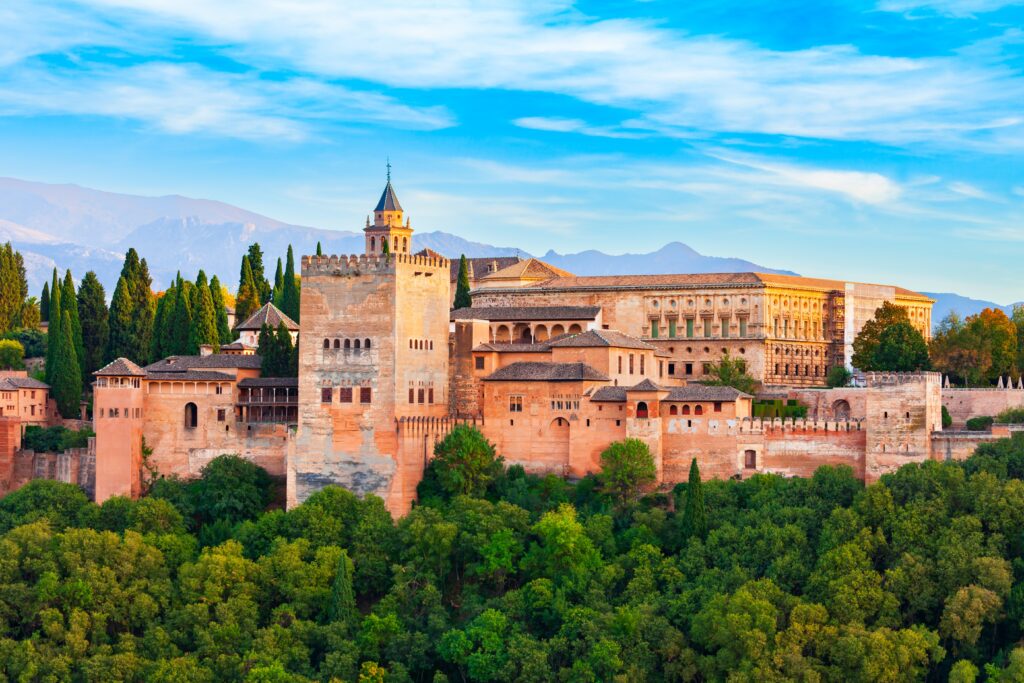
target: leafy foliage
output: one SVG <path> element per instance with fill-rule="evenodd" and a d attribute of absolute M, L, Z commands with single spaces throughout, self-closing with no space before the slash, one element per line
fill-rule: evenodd
<path fill-rule="evenodd" d="M 259 335 L 257 352 L 261 357 L 261 377 L 298 377 L 298 345 L 293 345 L 290 330 L 281 322 L 275 330 L 265 323 L 262 327 Z"/>
<path fill-rule="evenodd" d="M 25 350 L 22 344 L 18 341 L 7 339 L 0 339 L 0 370 L 15 370 L 24 369 L 24 364 Z"/>
<path fill-rule="evenodd" d="M 977 416 L 966 420 L 966 429 L 973 431 L 985 431 L 989 430 L 994 421 L 993 417 L 989 416 Z"/>
<path fill-rule="evenodd" d="M 833 388 L 844 387 L 848 385 L 853 374 L 843 365 L 837 365 L 829 368 L 826 378 L 826 383 L 828 387 Z"/>
<path fill-rule="evenodd" d="M 875 312 L 873 318 L 865 323 L 854 340 L 852 362 L 853 366 L 863 371 L 880 370 L 885 369 L 876 367 L 876 355 L 883 331 L 892 325 L 899 323 L 909 323 L 909 319 L 906 309 L 891 302 L 886 301 Z"/>
<path fill-rule="evenodd" d="M 929 348 L 934 368 L 952 377 L 955 382 L 971 386 L 982 386 L 994 384 L 999 377 L 1007 375 L 1015 376 L 1019 375 L 1017 326 L 1002 311 L 995 309 L 985 309 L 980 313 L 962 320 L 953 312 L 941 322 L 930 344 Z M 1024 311 L 1020 320 L 1024 325 Z"/>
<path fill-rule="evenodd" d="M 62 426 L 42 427 L 35 425 L 29 425 L 25 430 L 21 447 L 39 452 L 48 452 L 61 453 L 71 448 L 83 448 L 87 446 L 89 437 L 94 436 L 94 432 L 87 427 L 80 430 L 71 430 Z"/>
<path fill-rule="evenodd" d="M 757 391 L 758 382 L 746 372 L 746 362 L 741 359 L 733 359 L 727 351 L 719 362 L 711 364 L 708 373 L 709 379 L 704 380 L 704 384 L 732 387 L 744 393 L 753 394 Z"/>
<path fill-rule="evenodd" d="M 472 301 L 470 295 L 470 284 L 468 272 L 468 263 L 465 254 L 461 255 L 457 280 L 457 286 L 454 301 L 454 309 L 472 307 Z"/>
<path fill-rule="evenodd" d="M 600 455 L 602 488 L 616 500 L 620 506 L 624 506 L 638 498 L 642 490 L 655 482 L 657 474 L 655 462 L 646 443 L 638 439 L 627 439 L 611 443 Z"/>
<path fill-rule="evenodd" d="M 930 364 L 927 345 L 922 334 L 908 322 L 897 322 L 885 328 L 879 335 L 879 341 L 874 353 L 873 370 L 904 372 L 926 370 L 930 368 Z"/>

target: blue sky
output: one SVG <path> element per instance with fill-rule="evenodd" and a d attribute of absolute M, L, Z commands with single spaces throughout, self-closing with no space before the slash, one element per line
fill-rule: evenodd
<path fill-rule="evenodd" d="M 999 0 L 880 0 L 873 2 L 713 1 L 587 2 L 395 2 L 160 0 L 5 0 L 0 5 L 0 151 L 0 175 L 141 194 L 179 194 L 219 199 L 296 224 L 358 230 L 381 190 L 386 156 L 392 160 L 396 188 L 416 230 L 445 230 L 472 239 L 538 252 L 598 249 L 613 253 L 649 251 L 675 239 L 711 255 L 735 256 L 809 275 L 895 283 L 928 291 L 949 291 L 1006 302 L 1024 299 L 1024 121 L 1024 3 Z"/>

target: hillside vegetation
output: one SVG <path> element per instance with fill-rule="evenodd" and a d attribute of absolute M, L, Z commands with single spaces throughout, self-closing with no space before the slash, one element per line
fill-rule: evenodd
<path fill-rule="evenodd" d="M 909 465 L 865 489 L 848 468 L 821 468 L 809 479 L 756 476 L 744 481 L 700 482 L 698 469 L 670 495 L 645 493 L 652 477 L 648 455 L 636 442 L 619 444 L 604 457 L 604 473 L 573 483 L 507 468 L 478 434 L 464 429 L 440 445 L 420 491 L 421 503 L 395 523 L 379 498 L 327 487 L 293 510 L 268 509 L 275 483 L 264 472 L 233 455 L 216 459 L 196 482 L 159 479 L 139 502 L 116 497 L 96 507 L 76 487 L 40 480 L 0 500 L 0 677 L 13 681 L 812 681 L 1022 680 L 1024 649 L 1017 649 L 1024 618 L 1024 436 L 988 444 L 967 462 Z"/>

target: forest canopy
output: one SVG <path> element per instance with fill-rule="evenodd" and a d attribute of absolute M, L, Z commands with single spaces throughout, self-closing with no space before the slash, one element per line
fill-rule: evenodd
<path fill-rule="evenodd" d="M 446 469 L 434 472 L 429 496 L 396 522 L 379 498 L 326 487 L 292 510 L 271 509 L 276 484 L 264 471 L 233 455 L 215 459 L 197 481 L 159 479 L 140 501 L 114 497 L 97 507 L 76 486 L 38 480 L 0 500 L 0 678 L 30 681 L 633 681 L 810 681 L 1019 680 L 1024 673 L 1024 650 L 1016 648 L 1024 626 L 1024 481 L 1024 434 L 986 444 L 968 461 L 911 464 L 865 488 L 848 467 L 822 467 L 810 479 L 758 474 L 742 481 L 702 481 L 695 460 L 689 481 L 670 492 L 642 494 L 598 474 L 573 483 L 506 466 L 470 432 L 440 446 Z M 633 481 L 646 480 L 640 451 L 631 450 Z M 474 475 L 459 479 L 450 469 L 472 466 Z M 458 447 L 472 448 L 472 457 L 458 457 Z"/>

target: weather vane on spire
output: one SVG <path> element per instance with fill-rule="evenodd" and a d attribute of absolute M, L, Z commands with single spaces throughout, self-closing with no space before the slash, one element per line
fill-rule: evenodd
<path fill-rule="evenodd" d="M 391 176 L 391 166 L 390 161 L 388 155 L 386 164 L 387 172 L 387 181 L 390 182 Z"/>

